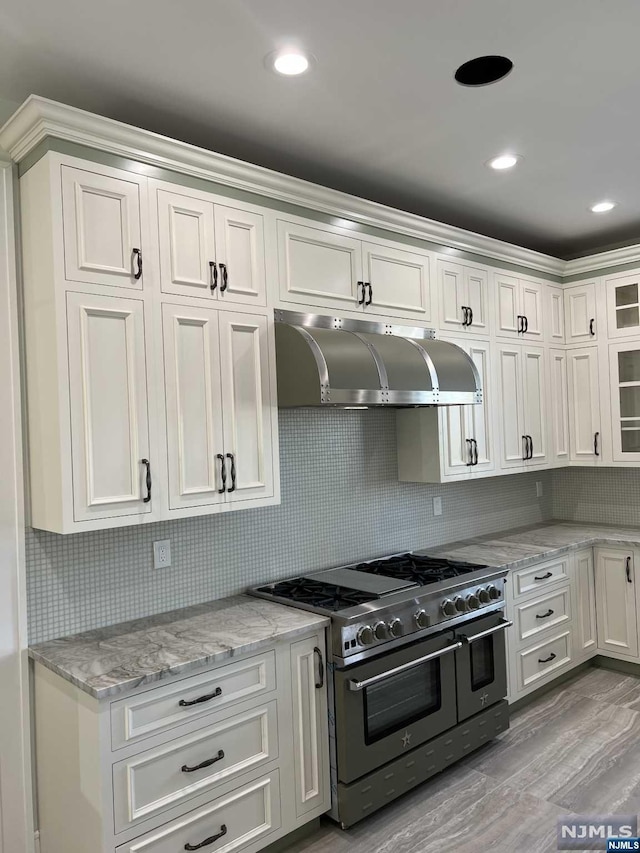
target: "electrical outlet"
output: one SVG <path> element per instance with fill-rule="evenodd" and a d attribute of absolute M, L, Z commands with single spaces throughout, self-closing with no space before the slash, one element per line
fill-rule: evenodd
<path fill-rule="evenodd" d="M 542 481 L 536 481 L 536 496 L 539 498 L 543 496 L 543 485 Z"/>
<path fill-rule="evenodd" d="M 159 569 L 166 568 L 171 566 L 171 554 L 170 539 L 154 541 L 153 543 L 154 563 L 154 569 Z"/>
<path fill-rule="evenodd" d="M 433 516 L 442 516 L 442 498 L 439 496 L 433 498 Z"/>

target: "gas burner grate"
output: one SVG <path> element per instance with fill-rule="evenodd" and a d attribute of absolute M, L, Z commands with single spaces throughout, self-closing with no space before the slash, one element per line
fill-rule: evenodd
<path fill-rule="evenodd" d="M 354 566 L 355 570 L 404 580 L 413 581 L 421 585 L 426 585 L 444 580 L 455 578 L 486 567 L 481 565 L 449 560 L 442 558 L 423 556 L 410 553 Z"/>
<path fill-rule="evenodd" d="M 300 603 L 329 610 L 334 612 L 371 601 L 378 597 L 373 594 L 314 580 L 307 578 L 299 577 L 269 586 L 259 588 L 258 591 Z"/>

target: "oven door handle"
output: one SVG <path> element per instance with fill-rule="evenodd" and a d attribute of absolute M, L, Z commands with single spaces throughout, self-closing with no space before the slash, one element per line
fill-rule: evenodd
<path fill-rule="evenodd" d="M 441 657 L 445 655 L 456 651 L 462 647 L 463 643 L 458 641 L 444 648 L 398 666 L 386 671 L 385 672 L 362 681 L 350 680 L 348 686 L 350 691 L 361 691 L 367 687 L 380 682 L 394 675 L 411 669 L 421 664 Z"/>
<path fill-rule="evenodd" d="M 491 635 L 514 625 L 513 621 L 506 620 L 497 625 L 469 637 L 465 635 L 461 635 L 463 642 L 469 644 L 477 640 Z"/>

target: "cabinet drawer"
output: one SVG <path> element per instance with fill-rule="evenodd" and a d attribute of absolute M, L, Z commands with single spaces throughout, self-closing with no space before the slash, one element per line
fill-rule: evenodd
<path fill-rule="evenodd" d="M 569 579 L 568 567 L 569 563 L 568 558 L 528 567 L 513 572 L 513 582 L 514 598 L 519 598 L 532 592 Z"/>
<path fill-rule="evenodd" d="M 240 700 L 267 693 L 276 687 L 275 664 L 275 653 L 271 651 L 264 654 L 216 668 L 215 670 L 112 703 L 111 710 L 112 749 L 116 749 L 211 712 L 216 711 Z"/>
<path fill-rule="evenodd" d="M 531 640 L 537 635 L 553 626 L 558 627 L 571 620 L 570 587 L 566 586 L 544 596 L 517 605 L 515 609 L 517 638 L 519 642 Z"/>
<path fill-rule="evenodd" d="M 552 673 L 569 663 L 571 659 L 570 631 L 561 634 L 533 647 L 517 652 L 517 660 L 518 690 L 521 691 L 543 680 Z"/>
<path fill-rule="evenodd" d="M 140 820 L 180 802 L 223 780 L 228 779 L 277 757 L 278 743 L 276 702 L 272 701 L 264 706 L 230 718 L 215 725 L 115 764 L 113 768 L 115 831 L 119 832 Z"/>
<path fill-rule="evenodd" d="M 278 829 L 281 825 L 279 779 L 277 770 L 270 774 L 246 785 L 231 794 L 193 811 L 158 829 L 116 848 L 116 853 L 174 853 L 188 849 L 194 849 L 205 841 L 209 842 L 205 848 L 226 853 L 251 847 L 257 849 L 265 844 L 255 843 Z"/>

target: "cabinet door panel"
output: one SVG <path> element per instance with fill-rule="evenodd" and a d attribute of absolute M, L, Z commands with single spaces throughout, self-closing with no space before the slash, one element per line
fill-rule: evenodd
<path fill-rule="evenodd" d="M 621 337 L 637 337 L 640 329 L 640 275 L 635 275 L 618 276 L 606 279 L 604 283 L 607 305 L 608 336 L 612 338 Z"/>
<path fill-rule="evenodd" d="M 565 289 L 564 294 L 566 317 L 566 337 L 567 343 L 576 343 L 593 341 L 597 339 L 596 305 L 595 282 L 590 282 L 585 284 Z"/>
<path fill-rule="evenodd" d="M 212 202 L 196 197 L 160 190 L 157 192 L 161 290 L 165 292 L 194 296 L 211 297 L 215 295 L 211 290 L 211 264 L 215 259 L 214 224 L 214 207 Z"/>
<path fill-rule="evenodd" d="M 68 280 L 142 289 L 142 278 L 136 279 L 137 264 L 134 249 L 141 250 L 140 185 L 131 175 L 124 178 L 62 166 L 63 221 L 64 225 L 65 271 Z"/>
<path fill-rule="evenodd" d="M 522 353 L 523 361 L 524 393 L 524 432 L 531 437 L 531 450 L 532 456 L 529 464 L 535 465 L 546 462 L 547 456 L 546 386 L 545 375 L 544 349 L 537 349 L 525 348 Z"/>
<path fill-rule="evenodd" d="M 169 484 L 169 510 L 192 506 L 217 505 L 224 501 L 224 495 L 217 492 L 221 486 L 221 465 L 216 455 L 224 452 L 222 421 L 222 404 L 218 326 L 218 315 L 216 310 L 164 304 L 163 308 L 163 337 L 165 368 L 166 406 Z"/>
<path fill-rule="evenodd" d="M 227 276 L 226 286 L 221 277 L 218 292 L 222 299 L 229 302 L 262 305 L 266 305 L 266 284 L 263 216 L 251 212 L 222 206 L 215 204 L 215 217 L 217 261 L 226 264 Z"/>
<path fill-rule="evenodd" d="M 499 369 L 500 393 L 499 411 L 502 420 L 501 427 L 502 444 L 501 457 L 501 463 L 503 467 L 515 467 L 524 465 L 523 390 L 521 378 L 522 374 L 522 352 L 519 346 L 500 348 L 498 357 Z"/>
<path fill-rule="evenodd" d="M 280 297 L 284 301 L 354 310 L 358 308 L 358 281 L 362 279 L 362 253 L 360 241 L 340 233 L 313 228 L 295 223 L 278 220 L 278 233 Z"/>
<path fill-rule="evenodd" d="M 562 288 L 548 286 L 544 289 L 548 296 L 548 339 L 555 344 L 563 344 L 565 341 L 565 331 L 564 298 Z"/>
<path fill-rule="evenodd" d="M 447 262 L 440 260 L 438 264 L 438 274 L 440 301 L 440 328 L 458 331 L 465 329 L 462 324 L 465 317 L 461 307 L 467 305 L 465 294 L 464 269 L 461 265 Z"/>
<path fill-rule="evenodd" d="M 542 307 L 543 297 L 543 289 L 540 283 L 527 280 L 521 280 L 520 284 L 521 292 L 521 313 L 526 317 L 526 330 L 525 337 L 541 337 L 543 334 L 543 311 Z"/>
<path fill-rule="evenodd" d="M 635 579 L 633 553 L 624 550 L 597 548 L 596 553 L 596 596 L 598 649 L 638 657 L 637 619 L 635 597 Z"/>
<path fill-rule="evenodd" d="M 471 323 L 468 327 L 468 331 L 486 335 L 489 331 L 488 312 L 488 284 L 487 273 L 480 269 L 465 267 L 464 272 L 465 282 L 466 302 L 471 310 Z"/>
<path fill-rule="evenodd" d="M 575 573 L 576 595 L 577 600 L 576 651 L 577 656 L 588 656 L 595 653 L 597 648 L 595 586 L 593 548 L 575 554 Z"/>
<path fill-rule="evenodd" d="M 416 318 L 428 323 L 431 319 L 431 307 L 428 257 L 399 249 L 363 242 L 364 273 L 366 282 L 370 283 L 372 304 L 365 307 L 368 313 L 390 316 Z"/>
<path fill-rule="evenodd" d="M 571 438 L 571 460 L 591 464 L 597 459 L 595 453 L 595 435 L 600 432 L 600 412 L 598 370 L 598 352 L 596 347 L 568 351 L 568 381 L 570 405 L 569 409 Z"/>
<path fill-rule="evenodd" d="M 236 501 L 271 496 L 274 490 L 271 418 L 272 404 L 269 386 L 268 321 L 266 316 L 260 315 L 220 312 L 220 335 L 225 453 L 234 455 L 236 489 L 227 493 L 227 500 Z M 230 460 L 227 461 L 227 475 L 231 477 Z"/>
<path fill-rule="evenodd" d="M 441 427 L 444 431 L 444 458 L 443 473 L 447 475 L 456 474 L 465 474 L 471 471 L 470 463 L 471 459 L 469 442 L 467 440 L 470 436 L 467 429 L 466 406 L 445 406 L 441 414 Z"/>
<path fill-rule="evenodd" d="M 482 471 L 492 470 L 495 466 L 493 433 L 492 408 L 494 404 L 494 396 L 493 379 L 491 375 L 491 357 L 489 344 L 481 343 L 469 343 L 467 349 L 479 372 L 483 391 L 483 403 L 464 407 L 467 412 L 469 436 L 475 440 L 477 453 L 477 464 L 471 468 L 471 473 Z"/>
<path fill-rule="evenodd" d="M 519 282 L 517 278 L 504 275 L 495 275 L 498 322 L 498 333 L 507 333 L 511 335 L 517 336 L 519 330 L 520 298 Z"/>
<path fill-rule="evenodd" d="M 640 345 L 636 343 L 611 344 L 609 348 L 613 458 L 616 462 L 640 462 Z"/>
<path fill-rule="evenodd" d="M 110 517 L 149 514 L 153 503 L 142 501 L 146 494 L 144 459 L 149 459 L 149 435 L 143 302 L 135 300 L 69 293 L 67 299 L 68 342 L 73 474 L 74 517 L 76 521 Z"/>
<path fill-rule="evenodd" d="M 550 435 L 549 455 L 552 464 L 567 464 L 569 459 L 570 446 L 569 437 L 568 371 L 568 353 L 564 350 L 550 349 L 549 354 L 549 369 Z"/>

